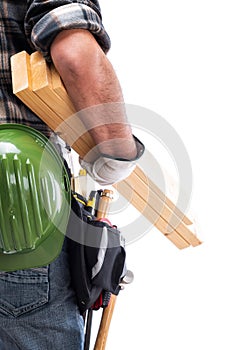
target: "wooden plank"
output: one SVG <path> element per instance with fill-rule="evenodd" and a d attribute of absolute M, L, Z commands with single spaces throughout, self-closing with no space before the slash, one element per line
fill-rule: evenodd
<path fill-rule="evenodd" d="M 30 57 L 31 72 L 32 78 L 32 88 L 34 93 L 41 98 L 44 102 L 48 104 L 60 118 L 62 121 L 62 117 L 67 118 L 75 113 L 74 109 L 65 103 L 63 101 L 53 90 L 51 75 L 50 69 L 49 68 L 42 55 L 38 52 L 34 52 Z"/>
<path fill-rule="evenodd" d="M 57 131 L 59 129 L 60 136 L 82 157 L 91 149 L 95 146 L 93 141 L 88 132 L 80 136 L 80 131 L 85 133 L 85 129 L 79 118 L 73 118 L 70 114 L 74 112 L 74 108 L 69 98 L 59 75 L 53 66 L 48 67 L 41 55 L 37 53 L 31 55 L 31 63 L 29 55 L 23 52 L 11 57 L 13 91 L 20 99 L 52 129 Z M 143 172 L 138 165 L 130 177 L 115 186 L 123 196 L 127 198 L 139 211 L 169 239 L 180 249 L 187 248 L 190 244 L 194 246 L 201 244 L 200 240 L 196 237 L 186 225 L 192 225 L 191 221 Z"/>
<path fill-rule="evenodd" d="M 30 84 L 31 75 L 30 70 L 30 56 L 25 52 L 27 51 L 23 51 L 15 55 L 11 56 L 11 63 L 12 81 L 13 93 L 16 94 L 21 91 L 28 88 Z"/>
<path fill-rule="evenodd" d="M 61 117 L 58 116 L 56 112 L 47 105 L 37 94 L 33 92 L 32 85 L 32 78 L 30 60 L 30 56 L 24 51 L 23 51 L 11 57 L 12 82 L 13 88 L 13 93 L 39 117 L 53 130 L 55 130 L 63 139 L 67 144 L 72 145 L 74 150 L 82 156 L 86 154 L 88 148 L 86 143 L 84 141 L 80 136 L 79 120 L 74 121 L 72 127 L 63 121 Z M 74 134 L 73 130 L 76 130 L 76 134 Z"/>
<path fill-rule="evenodd" d="M 146 183 L 152 192 L 153 191 L 163 202 L 163 203 L 169 207 L 177 217 L 181 219 L 187 225 L 192 225 L 193 223 L 174 203 L 168 198 L 152 180 L 147 176 L 139 166 L 137 166 L 135 170 L 135 174 L 136 173 L 138 177 L 140 177 L 142 181 Z"/>
<path fill-rule="evenodd" d="M 163 233 L 168 234 L 173 232 L 174 230 L 188 242 L 193 246 L 198 246 L 201 242 L 189 229 L 179 217 L 177 217 L 171 209 L 165 205 L 163 201 L 151 190 L 149 186 L 138 177 L 137 173 L 133 172 L 128 178 L 124 180 L 132 189 L 133 191 L 138 193 L 142 201 L 148 203 L 148 206 L 151 207 L 158 216 L 164 219 L 167 224 L 167 228 L 163 228 Z"/>
<path fill-rule="evenodd" d="M 47 124 L 53 130 L 57 128 L 57 117 L 55 113 L 37 96 L 33 93 L 32 88 L 32 82 L 30 64 L 30 56 L 24 51 L 23 51 L 11 57 L 12 78 L 13 86 L 13 93 L 20 99 L 37 115 L 42 119 L 46 117 L 48 120 Z M 62 136 L 65 137 L 65 135 Z"/>
<path fill-rule="evenodd" d="M 135 191 L 131 185 L 125 181 L 122 181 L 115 185 L 114 186 L 120 194 L 121 193 L 124 197 L 128 199 L 131 204 L 153 225 L 161 232 L 167 237 L 167 229 L 171 228 L 170 229 L 169 239 L 180 249 L 187 248 L 191 244 L 183 238 L 178 232 L 171 227 L 169 225 L 149 204 L 148 202 L 141 197 L 139 193 Z"/>
<path fill-rule="evenodd" d="M 63 103 L 69 106 L 71 112 L 73 112 L 70 114 L 75 114 L 76 112 L 75 108 L 72 103 L 67 93 L 63 83 L 61 79 L 59 74 L 53 64 L 51 64 L 50 69 L 51 74 L 51 78 L 52 88 L 55 93 L 62 99 Z"/>
<path fill-rule="evenodd" d="M 69 145 L 72 146 L 77 142 L 79 149 L 80 153 L 80 146 L 82 150 L 82 154 L 86 155 L 93 146 L 94 148 L 94 143 L 78 116 L 74 114 L 74 108 L 72 108 L 63 101 L 60 96 L 56 94 L 53 90 L 51 75 L 50 70 L 42 55 L 38 52 L 34 52 L 30 57 L 31 72 L 32 78 L 32 86 L 33 92 L 53 110 L 57 116 L 57 120 L 68 125 L 69 130 Z"/>

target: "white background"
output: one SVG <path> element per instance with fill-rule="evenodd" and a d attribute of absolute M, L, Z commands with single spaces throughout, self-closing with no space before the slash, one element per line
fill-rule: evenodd
<path fill-rule="evenodd" d="M 107 344 L 107 350 L 128 349 L 172 350 L 204 350 L 213 348 L 227 350 L 233 350 L 233 288 L 232 279 L 233 273 L 232 234 L 232 183 L 233 179 L 232 158 L 233 72 L 233 1 L 198 0 L 194 1 L 150 0 L 145 1 L 101 0 L 101 4 L 104 24 L 112 39 L 112 48 L 108 55 L 116 71 L 122 86 L 126 103 L 131 103 L 153 110 L 167 120 L 176 130 L 182 139 L 190 156 L 194 178 L 191 205 L 191 211 L 195 214 L 198 230 L 198 235 L 204 242 L 200 247 L 179 250 L 156 229 L 152 229 L 141 239 L 127 247 L 128 259 L 128 266 L 135 273 L 135 281 L 119 294 Z M 122 212 L 122 219 L 127 219 Z"/>

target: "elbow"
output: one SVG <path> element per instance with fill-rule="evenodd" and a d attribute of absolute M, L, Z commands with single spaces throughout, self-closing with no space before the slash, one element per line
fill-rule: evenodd
<path fill-rule="evenodd" d="M 91 67 L 92 71 L 98 68 L 102 63 L 103 59 L 105 59 L 105 55 L 102 50 L 99 46 L 92 34 L 85 30 L 67 30 L 59 33 L 53 42 L 51 46 L 51 54 L 52 60 L 60 75 L 71 83 L 77 82 L 77 79 L 87 78 Z"/>

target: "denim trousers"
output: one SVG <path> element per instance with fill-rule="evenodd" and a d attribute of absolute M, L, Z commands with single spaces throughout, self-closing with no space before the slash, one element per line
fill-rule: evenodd
<path fill-rule="evenodd" d="M 67 243 L 65 239 L 62 251 L 57 259 L 48 266 L 44 267 L 17 271 L 9 273 L 4 272 L 0 272 L 0 350 L 14 350 L 18 349 L 25 350 L 83 350 L 84 329 L 83 318 L 80 314 L 77 307 L 74 292 L 70 285 L 70 277 L 67 250 Z"/>

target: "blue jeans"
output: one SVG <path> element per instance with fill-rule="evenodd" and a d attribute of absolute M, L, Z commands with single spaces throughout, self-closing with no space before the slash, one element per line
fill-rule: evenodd
<path fill-rule="evenodd" d="M 79 350 L 83 349 L 83 342 L 84 330 L 83 319 L 79 312 L 76 304 L 74 292 L 70 285 L 70 276 L 66 248 L 66 239 L 62 251 L 58 258 L 47 267 L 24 270 L 8 273 L 0 272 L 0 350 L 14 350 L 18 349 L 25 350 Z"/>

